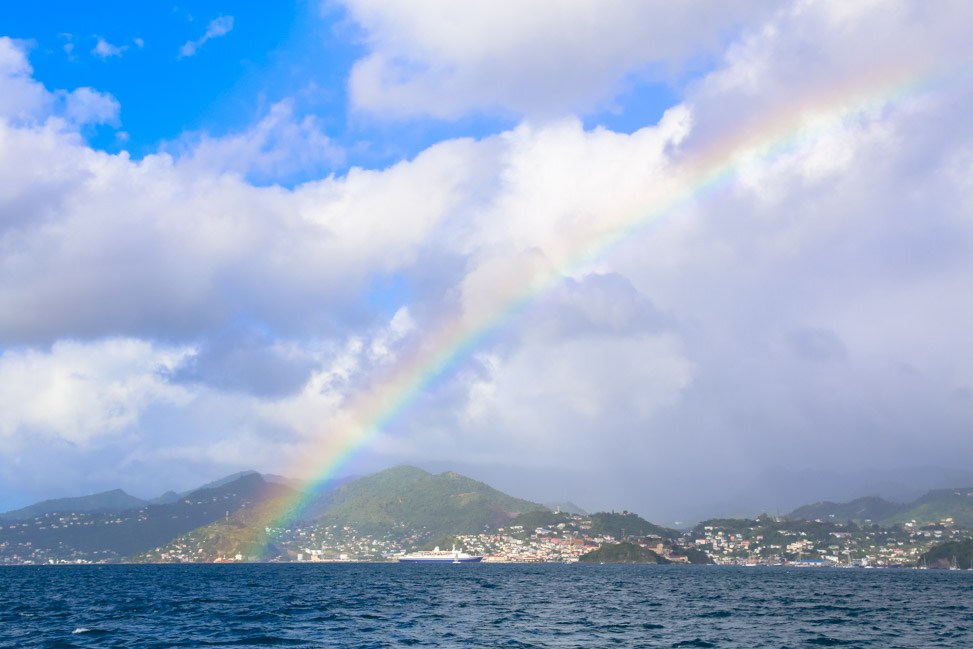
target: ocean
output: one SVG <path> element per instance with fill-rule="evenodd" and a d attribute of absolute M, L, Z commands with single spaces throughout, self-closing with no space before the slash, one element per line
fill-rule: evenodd
<path fill-rule="evenodd" d="M 800 647 L 973 648 L 973 572 L 705 566 L 529 565 L 267 564 L 230 565 L 147 565 L 0 567 L 0 647 L 138 647 L 308 647 L 741 647 L 796 648 Z"/>

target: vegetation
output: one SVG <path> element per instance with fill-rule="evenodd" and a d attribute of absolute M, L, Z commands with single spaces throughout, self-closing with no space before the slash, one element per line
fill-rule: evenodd
<path fill-rule="evenodd" d="M 322 504 L 323 513 L 316 520 L 322 525 L 348 525 L 363 534 L 384 534 L 390 530 L 420 531 L 428 538 L 452 534 L 474 533 L 498 528 L 507 524 L 520 513 L 545 509 L 543 505 L 512 497 L 479 482 L 452 472 L 435 475 L 414 467 L 402 466 L 340 485 L 328 493 Z"/>
<path fill-rule="evenodd" d="M 973 528 L 973 488 L 934 490 L 909 503 L 894 503 L 875 497 L 860 498 L 846 503 L 823 502 L 798 508 L 787 516 L 791 519 L 830 521 L 838 522 L 853 521 L 859 523 L 872 523 L 886 526 L 904 524 L 913 522 L 917 525 L 926 525 L 950 519 L 958 527 Z"/>
<path fill-rule="evenodd" d="M 239 555 L 242 560 L 253 561 L 277 557 L 284 554 L 273 542 L 263 523 L 272 518 L 269 514 L 278 511 L 282 500 L 292 497 L 288 490 L 278 491 L 269 497 L 254 503 L 249 503 L 223 518 L 178 536 L 162 546 L 128 557 L 131 562 L 142 563 L 174 561 L 213 561 L 217 559 L 233 559 Z"/>
<path fill-rule="evenodd" d="M 680 548 L 679 553 L 686 557 L 691 564 L 704 565 L 714 564 L 714 561 L 704 552 L 695 548 L 689 547 L 684 548 Z"/>
<path fill-rule="evenodd" d="M 909 505 L 891 502 L 878 497 L 866 497 L 856 499 L 847 503 L 836 503 L 828 501 L 815 503 L 801 507 L 790 513 L 787 518 L 813 521 L 818 520 L 841 522 L 854 521 L 859 523 L 883 521 L 908 509 Z"/>
<path fill-rule="evenodd" d="M 678 537 L 680 533 L 676 530 L 653 524 L 633 513 L 623 511 L 622 513 L 610 512 L 601 512 L 590 515 L 592 526 L 591 532 L 595 535 L 609 536 L 620 540 L 630 537 L 656 536 L 669 539 Z"/>
<path fill-rule="evenodd" d="M 522 513 L 518 515 L 509 521 L 508 527 L 522 526 L 526 531 L 532 531 L 538 528 L 553 528 L 562 523 L 567 524 L 571 522 L 571 517 L 567 514 L 543 510 L 536 510 Z"/>
<path fill-rule="evenodd" d="M 671 562 L 652 551 L 633 543 L 623 542 L 615 544 L 606 544 L 596 550 L 583 554 L 578 560 L 584 563 L 633 563 L 666 564 Z"/>
<path fill-rule="evenodd" d="M 973 568 L 973 539 L 959 541 L 947 542 L 935 546 L 921 556 L 919 565 L 931 568 L 949 568 L 954 567 L 962 569 L 968 569 Z"/>
<path fill-rule="evenodd" d="M 552 511 L 539 504 L 509 496 L 482 483 L 451 472 L 435 475 L 414 467 L 399 467 L 366 477 L 318 487 L 302 520 L 279 530 L 265 527 L 297 494 L 286 485 L 268 482 L 256 472 L 243 472 L 182 495 L 171 494 L 147 503 L 118 490 L 81 498 L 47 501 L 8 514 L 0 528 L 0 563 L 34 563 L 135 560 L 140 561 L 212 561 L 221 557 L 230 560 L 344 559 L 379 560 L 416 547 L 463 548 L 459 535 L 471 543 L 468 550 L 485 554 L 500 541 L 521 547 L 528 556 L 541 546 L 555 548 L 543 556 L 571 558 L 601 542 L 615 540 L 584 560 L 599 562 L 660 562 L 656 554 L 631 542 L 647 539 L 694 563 L 723 562 L 775 562 L 805 560 L 876 565 L 925 564 L 929 567 L 972 566 L 973 541 L 964 541 L 973 525 L 973 489 L 938 490 L 902 506 L 877 498 L 864 498 L 842 504 L 820 503 L 795 510 L 787 520 L 761 515 L 754 519 L 713 519 L 699 524 L 687 535 L 652 523 L 630 512 L 602 512 L 584 516 Z M 111 511 L 134 501 L 135 506 L 121 511 Z"/>
<path fill-rule="evenodd" d="M 267 484 L 258 474 L 251 474 L 219 487 L 194 491 L 169 504 L 148 505 L 118 513 L 94 513 L 78 512 L 47 514 L 17 525 L 0 526 L 0 546 L 5 554 L 38 560 L 49 558 L 72 559 L 101 559 L 116 560 L 164 545 L 174 538 L 221 519 L 226 519 L 234 512 L 292 492 L 285 487 Z"/>
<path fill-rule="evenodd" d="M 973 529 L 973 487 L 962 489 L 948 489 L 931 491 L 925 495 L 909 504 L 909 508 L 884 520 L 883 524 L 902 524 L 913 521 L 920 525 L 939 522 L 950 519 L 955 526 L 968 529 Z"/>
<path fill-rule="evenodd" d="M 116 489 L 87 496 L 55 499 L 42 501 L 24 508 L 0 514 L 0 520 L 12 521 L 17 520 L 27 520 L 47 514 L 62 513 L 116 513 L 144 506 L 146 502 L 119 489 Z"/>

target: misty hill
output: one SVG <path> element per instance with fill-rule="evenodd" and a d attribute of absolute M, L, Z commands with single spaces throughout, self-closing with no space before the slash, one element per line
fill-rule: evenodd
<path fill-rule="evenodd" d="M 906 523 L 914 521 L 919 525 L 935 523 L 951 518 L 957 527 L 973 528 L 973 487 L 960 489 L 939 489 L 931 491 L 912 502 L 904 503 L 893 503 L 877 497 L 860 498 L 847 503 L 822 502 L 802 507 L 789 514 L 788 518 L 798 520 L 815 520 L 852 521 L 860 523 L 869 522 L 887 526 Z"/>
<path fill-rule="evenodd" d="M 973 530 L 973 487 L 959 489 L 942 489 L 932 491 L 909 504 L 907 509 L 885 519 L 886 524 L 906 523 L 914 520 L 919 524 L 935 523 L 951 517 L 955 526 Z"/>
<path fill-rule="evenodd" d="M 833 520 L 841 522 L 850 521 L 862 522 L 871 521 L 878 522 L 907 510 L 910 505 L 891 502 L 879 497 L 870 496 L 856 499 L 846 503 L 837 503 L 826 501 L 803 506 L 788 514 L 787 518 L 805 520 Z"/>
<path fill-rule="evenodd" d="M 561 502 L 544 503 L 545 507 L 551 510 L 569 514 L 586 515 L 587 513 L 584 509 L 572 502 L 568 501 Z"/>
<path fill-rule="evenodd" d="M 169 504 L 147 505 L 119 512 L 87 512 L 49 513 L 12 525 L 0 526 L 0 558 L 36 561 L 48 558 L 96 560 L 115 560 L 165 544 L 175 537 L 224 517 L 243 508 L 252 507 L 269 499 L 277 498 L 290 491 L 285 487 L 266 483 L 259 474 L 251 473 L 218 487 L 198 489 Z"/>
<path fill-rule="evenodd" d="M 148 501 L 148 504 L 170 504 L 179 501 L 182 496 L 180 494 L 170 490 L 155 498 Z"/>
<path fill-rule="evenodd" d="M 46 514 L 63 513 L 116 513 L 145 506 L 146 502 L 119 489 L 115 489 L 91 495 L 45 500 L 23 508 L 0 514 L 0 520 L 6 521 L 23 520 L 29 520 Z"/>
<path fill-rule="evenodd" d="M 411 466 L 400 466 L 342 484 L 327 493 L 321 503 L 322 512 L 317 520 L 322 524 L 349 525 L 364 534 L 383 534 L 391 530 L 418 532 L 430 536 L 479 532 L 505 525 L 519 513 L 535 510 L 546 510 L 543 505 L 509 496 L 485 484 L 453 472 L 433 474 Z"/>

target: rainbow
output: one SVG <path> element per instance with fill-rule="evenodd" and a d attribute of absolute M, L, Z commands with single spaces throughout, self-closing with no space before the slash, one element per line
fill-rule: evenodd
<path fill-rule="evenodd" d="M 299 518 L 310 501 L 349 459 L 406 410 L 421 394 L 480 346 L 484 338 L 541 295 L 548 292 L 570 274 L 581 272 L 623 242 L 632 239 L 649 227 L 684 212 L 701 201 L 731 186 L 744 172 L 769 163 L 837 131 L 856 118 L 918 96 L 944 82 L 946 74 L 897 69 L 864 82 L 835 85 L 828 93 L 793 99 L 784 108 L 749 120 L 728 137 L 703 148 L 675 153 L 681 165 L 675 169 L 682 182 L 655 200 L 654 206 L 616 220 L 616 225 L 597 236 L 573 243 L 560 267 L 533 267 L 531 281 L 521 282 L 476 311 L 479 315 L 455 317 L 443 323 L 382 380 L 356 397 L 338 420 L 316 442 L 291 474 L 313 476 L 299 495 L 277 503 L 264 515 L 260 529 L 285 528 Z"/>

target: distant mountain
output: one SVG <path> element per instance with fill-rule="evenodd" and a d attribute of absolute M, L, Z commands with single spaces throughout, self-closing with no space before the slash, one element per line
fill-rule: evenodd
<path fill-rule="evenodd" d="M 973 487 L 960 489 L 939 489 L 931 491 L 917 499 L 906 503 L 893 503 L 877 497 L 861 498 L 845 503 L 822 502 L 801 507 L 788 514 L 789 519 L 818 520 L 830 520 L 838 522 L 853 521 L 859 523 L 875 523 L 883 526 L 908 523 L 914 521 L 919 525 L 934 524 L 950 518 L 957 527 L 973 528 Z"/>
<path fill-rule="evenodd" d="M 146 500 L 130 495 L 119 488 L 86 496 L 61 498 L 42 501 L 23 508 L 0 514 L 0 520 L 27 520 L 50 513 L 118 513 L 148 505 L 161 505 L 174 503 L 194 492 L 205 489 L 213 489 L 236 481 L 243 477 L 260 474 L 252 470 L 248 470 L 235 473 L 184 492 L 178 493 L 170 490 L 157 497 Z M 268 482 L 292 486 L 296 481 L 279 476 L 261 476 Z"/>
<path fill-rule="evenodd" d="M 149 504 L 169 504 L 178 501 L 182 496 L 175 492 L 170 490 L 159 496 L 148 501 Z"/>
<path fill-rule="evenodd" d="M 263 476 L 261 476 L 256 470 L 246 470 L 237 472 L 224 477 L 205 484 L 187 493 L 191 493 L 195 491 L 210 489 L 214 489 L 237 481 L 242 478 L 256 475 L 261 477 L 265 482 L 275 482 L 272 480 L 268 480 Z"/>
<path fill-rule="evenodd" d="M 959 489 L 940 489 L 932 491 L 909 504 L 907 509 L 885 519 L 886 524 L 901 523 L 915 521 L 919 524 L 935 523 L 949 518 L 953 519 L 953 525 L 973 530 L 973 487 Z"/>
<path fill-rule="evenodd" d="M 871 496 L 856 499 L 846 503 L 836 503 L 828 501 L 802 506 L 788 514 L 788 518 L 807 520 L 832 520 L 838 522 L 854 521 L 859 522 L 876 522 L 884 520 L 908 509 L 909 505 L 891 502 L 879 497 Z"/>
<path fill-rule="evenodd" d="M 782 514 L 813 502 L 846 503 L 863 495 L 876 496 L 894 503 L 910 503 L 932 490 L 950 489 L 958 485 L 973 485 L 973 470 L 933 466 L 914 465 L 883 469 L 858 469 L 845 471 L 819 470 L 792 470 L 781 467 L 772 467 L 756 473 L 747 481 L 729 488 L 721 486 L 713 491 L 723 496 L 709 503 L 689 503 L 673 498 L 665 515 L 655 517 L 687 521 L 729 517 L 752 517 L 759 513 Z"/>
<path fill-rule="evenodd" d="M 274 474 L 269 474 L 265 473 L 261 474 L 266 482 L 283 485 L 293 489 L 298 490 L 304 485 L 303 481 L 296 479 Z"/>
<path fill-rule="evenodd" d="M 86 513 L 115 513 L 147 505 L 146 501 L 130 495 L 120 489 L 111 490 L 86 496 L 61 498 L 42 501 L 20 509 L 0 514 L 0 520 L 8 521 L 19 520 L 28 520 L 47 514 L 67 512 Z"/>
<path fill-rule="evenodd" d="M 0 526 L 0 561 L 45 562 L 50 559 L 83 560 L 116 560 L 163 545 L 182 534 L 226 517 L 242 508 L 251 507 L 292 492 L 285 487 L 267 483 L 258 473 L 246 473 L 234 481 L 215 487 L 197 489 L 172 503 L 145 505 L 120 512 L 79 512 L 49 513 L 12 525 Z"/>
<path fill-rule="evenodd" d="M 194 492 L 204 489 L 214 489 L 236 481 L 244 477 L 259 475 L 268 483 L 283 485 L 292 489 L 296 489 L 300 486 L 301 482 L 297 480 L 271 474 L 261 474 L 253 470 L 246 470 L 231 474 L 222 478 L 209 482 L 190 490 L 180 493 L 170 490 L 159 496 L 148 500 L 147 504 L 170 504 L 176 502 Z"/>
<path fill-rule="evenodd" d="M 509 496 L 485 484 L 453 472 L 433 474 L 411 466 L 400 466 L 348 482 L 333 489 L 322 500 L 318 521 L 325 524 L 348 525 L 365 534 L 384 533 L 390 530 L 414 531 L 430 537 L 464 533 L 474 533 L 504 525 L 520 513 L 535 510 L 546 510 L 543 505 Z"/>

